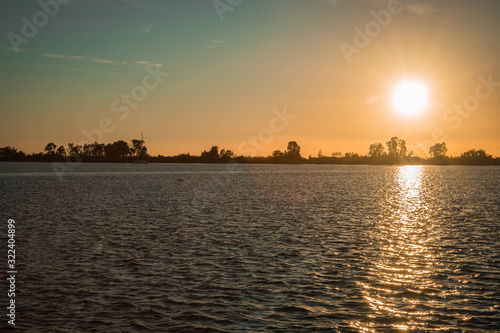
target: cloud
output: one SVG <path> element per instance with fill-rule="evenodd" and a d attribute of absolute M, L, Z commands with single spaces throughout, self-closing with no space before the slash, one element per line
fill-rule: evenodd
<path fill-rule="evenodd" d="M 70 61 L 88 62 L 92 63 L 109 65 L 118 66 L 123 66 L 129 63 L 125 61 L 120 61 L 108 59 L 104 59 L 90 56 L 90 55 L 81 56 L 79 55 L 70 55 L 58 53 L 53 53 L 30 49 L 19 49 L 19 53 L 20 52 L 30 53 L 35 55 L 47 58 L 58 59 Z M 149 61 L 135 61 L 135 63 L 139 65 L 156 66 L 162 67 L 163 64 L 156 63 Z M 14 52 L 14 49 L 11 47 L 5 47 L 0 44 L 0 50 L 4 50 L 10 52 Z"/>
<path fill-rule="evenodd" d="M 136 64 L 149 66 L 154 67 L 163 67 L 163 64 L 156 63 L 149 61 L 136 61 Z"/>
<path fill-rule="evenodd" d="M 411 3 L 407 5 L 408 10 L 413 13 L 417 15 L 427 15 L 439 12 L 442 10 L 439 6 L 434 3 L 426 2 L 419 2 L 415 3 Z"/>
<path fill-rule="evenodd" d="M 1 46 L 0 44 L 0 49 L 4 50 L 8 52 L 28 52 L 29 50 L 22 48 L 18 48 L 18 51 L 14 50 L 14 48 L 10 47 Z"/>
<path fill-rule="evenodd" d="M 401 4 L 410 12 L 417 15 L 427 15 L 439 12 L 441 11 L 441 7 L 436 2 L 432 2 L 424 0 L 415 1 L 413 0 L 401 0 Z M 392 0 L 370 0 L 372 6 L 382 8 L 387 8 Z"/>
<path fill-rule="evenodd" d="M 375 7 L 387 7 L 389 2 L 394 0 L 364 0 L 362 5 L 365 5 Z M 360 2 L 354 2 L 351 0 L 324 0 L 327 4 L 333 7 L 337 7 L 343 3 L 348 4 L 352 4 L 358 7 L 359 3 Z"/>
<path fill-rule="evenodd" d="M 217 48 L 217 46 L 223 43 L 225 43 L 225 40 L 211 40 L 209 45 L 207 45 L 207 47 L 213 49 Z"/>
<path fill-rule="evenodd" d="M 67 60 L 73 60 L 90 62 L 102 64 L 117 65 L 126 65 L 127 63 L 128 62 L 119 61 L 104 59 L 90 57 L 82 56 L 73 56 L 69 55 L 52 53 L 40 52 L 32 51 L 32 53 L 38 54 L 44 57 L 60 59 Z"/>
<path fill-rule="evenodd" d="M 45 57 L 61 59 L 69 59 L 72 57 L 61 54 L 47 53 L 42 53 L 41 55 Z"/>
<path fill-rule="evenodd" d="M 140 30 L 141 32 L 148 33 L 151 31 L 152 27 L 152 25 L 150 25 Z"/>
<path fill-rule="evenodd" d="M 103 64 L 118 65 L 125 65 L 128 63 L 126 62 L 122 62 L 110 60 L 95 58 L 89 58 L 88 60 L 92 61 L 91 62 Z"/>
<path fill-rule="evenodd" d="M 417 15 L 427 15 L 435 13 L 442 11 L 442 8 L 435 2 L 428 1 L 424 0 L 414 1 L 416 0 L 400 0 L 402 5 L 410 12 Z M 392 0 L 368 0 L 364 2 L 369 6 L 377 8 L 387 8 Z M 352 3 L 352 0 L 326 0 L 331 6 L 335 7 L 342 3 Z"/>

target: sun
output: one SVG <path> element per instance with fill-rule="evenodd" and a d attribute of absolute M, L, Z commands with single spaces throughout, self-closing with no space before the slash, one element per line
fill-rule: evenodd
<path fill-rule="evenodd" d="M 419 114 L 427 107 L 429 100 L 427 86 L 422 82 L 415 80 L 403 80 L 394 89 L 392 93 L 392 104 L 396 111 L 404 115 L 411 116 Z"/>

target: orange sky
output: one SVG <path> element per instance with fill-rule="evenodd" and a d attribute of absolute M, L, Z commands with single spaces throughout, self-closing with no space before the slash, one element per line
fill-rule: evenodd
<path fill-rule="evenodd" d="M 264 157 L 276 149 L 285 149 L 288 141 L 296 140 L 302 148 L 303 156 L 316 155 L 320 148 L 325 156 L 337 151 L 366 154 L 370 143 L 388 141 L 393 135 L 403 138 L 418 157 L 426 153 L 429 143 L 445 141 L 452 156 L 471 148 L 482 148 L 495 156 L 500 156 L 500 116 L 497 108 L 500 103 L 499 22 L 500 3 L 490 1 L 403 1 L 397 8 L 389 0 L 355 1 L 246 1 L 231 11 L 218 12 L 210 1 L 143 1 L 135 2 L 69 3 L 31 38 L 14 48 L 9 32 L 22 36 L 22 16 L 31 17 L 41 8 L 35 3 L 1 3 L 2 11 L 12 13 L 1 23 L 0 68 L 2 73 L 0 95 L 1 101 L 0 146 L 13 146 L 28 153 L 42 151 L 48 142 L 64 145 L 88 141 L 85 134 L 89 132 L 106 143 L 121 139 L 129 141 L 143 132 L 150 154 L 170 155 L 187 152 L 195 154 L 214 145 L 241 153 L 252 151 Z M 430 93 L 430 106 L 417 116 L 407 117 L 395 111 L 390 103 L 391 92 L 397 83 L 408 78 L 418 79 L 427 85 Z M 285 123 L 276 121 L 276 110 L 293 115 Z M 346 58 L 345 45 L 357 49 Z M 368 30 L 368 42 L 358 35 Z"/>

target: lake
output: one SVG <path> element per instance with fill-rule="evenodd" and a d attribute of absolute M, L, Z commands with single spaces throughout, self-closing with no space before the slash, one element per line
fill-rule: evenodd
<path fill-rule="evenodd" d="M 55 174 L 50 163 L 4 163 L 0 165 L 1 211 L 4 225 L 1 238 L 5 263 L 7 259 L 7 219 L 16 220 L 16 328 L 29 332 L 427 332 L 500 332 L 500 167 L 450 166 L 271 165 L 151 164 L 74 164 L 63 174 Z M 4 311 L 1 329 L 7 326 L 8 285 L 4 282 L 1 300 Z"/>

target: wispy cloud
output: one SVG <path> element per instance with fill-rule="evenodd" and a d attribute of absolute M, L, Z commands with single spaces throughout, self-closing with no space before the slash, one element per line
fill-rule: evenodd
<path fill-rule="evenodd" d="M 95 58 L 91 58 L 87 60 L 90 60 L 91 62 L 103 64 L 118 65 L 125 65 L 128 63 L 126 62 L 122 62 L 111 60 Z"/>
<path fill-rule="evenodd" d="M 51 58 L 64 59 L 71 59 L 71 56 L 64 55 L 62 54 L 46 53 L 41 53 L 42 56 Z"/>
<path fill-rule="evenodd" d="M 363 4 L 366 5 L 376 7 L 387 7 L 388 2 L 393 0 L 365 0 Z M 336 7 L 343 3 L 348 4 L 358 4 L 350 0 L 324 0 L 327 4 L 331 6 Z"/>
<path fill-rule="evenodd" d="M 136 64 L 149 66 L 154 67 L 163 67 L 163 64 L 156 63 L 149 61 L 136 61 Z"/>
<path fill-rule="evenodd" d="M 407 6 L 408 10 L 413 13 L 417 15 L 427 15 L 439 12 L 442 10 L 436 3 L 424 2 L 415 2 L 413 3 L 409 3 Z"/>
<path fill-rule="evenodd" d="M 433 2 L 422 0 L 417 2 L 412 0 L 402 0 L 401 4 L 410 12 L 417 15 L 427 15 L 435 13 L 442 11 L 442 9 L 437 3 L 437 1 Z M 377 8 L 386 8 L 392 0 L 368 0 L 364 3 L 369 6 Z M 352 0 L 325 0 L 329 4 L 334 7 L 335 7 L 342 3 L 350 3 Z"/>
<path fill-rule="evenodd" d="M 152 27 L 152 25 L 150 25 L 140 30 L 141 32 L 148 33 L 151 31 Z"/>
<path fill-rule="evenodd" d="M 129 63 L 125 61 L 120 61 L 108 59 L 104 59 L 95 57 L 88 55 L 80 56 L 82 55 L 71 55 L 56 53 L 44 52 L 44 51 L 28 49 L 19 49 L 19 52 L 31 53 L 41 57 L 71 61 L 87 62 L 99 64 L 103 64 L 117 66 L 121 66 L 126 65 Z M 135 61 L 135 63 L 139 65 L 156 66 L 162 67 L 163 64 L 156 63 L 149 61 Z M 10 52 L 14 52 L 13 48 L 9 47 L 5 47 L 0 44 L 0 49 Z"/>
<path fill-rule="evenodd" d="M 220 44 L 225 43 L 225 40 L 211 40 L 207 46 L 208 48 L 212 48 L 213 49 L 217 48 Z"/>
<path fill-rule="evenodd" d="M 0 44 L 0 49 L 3 50 L 7 51 L 8 52 L 15 52 L 17 51 L 13 49 L 15 48 L 10 47 L 2 46 L 2 44 Z M 21 48 L 18 48 L 18 51 L 21 52 L 29 52 L 29 50 Z"/>
<path fill-rule="evenodd" d="M 102 64 L 117 65 L 126 65 L 127 63 L 128 62 L 96 58 L 92 57 L 84 56 L 77 56 L 62 54 L 51 53 L 41 52 L 32 52 L 38 54 L 44 57 L 60 59 L 67 60 L 72 60 L 83 61 Z"/>

